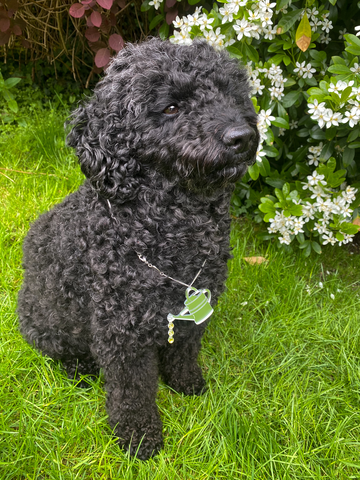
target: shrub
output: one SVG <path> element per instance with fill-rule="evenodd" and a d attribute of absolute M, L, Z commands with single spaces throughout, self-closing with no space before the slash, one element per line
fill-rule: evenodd
<path fill-rule="evenodd" d="M 360 68 L 359 64 L 360 38 L 348 32 L 355 32 L 360 19 L 358 3 L 344 0 L 325 2 L 316 1 L 262 0 L 219 0 L 220 8 L 216 2 L 210 10 L 198 6 L 192 14 L 174 19 L 175 32 L 170 41 L 181 44 L 190 44 L 195 37 L 202 37 L 217 49 L 226 48 L 230 54 L 243 62 L 248 69 L 254 104 L 259 114 L 259 127 L 261 139 L 255 163 L 237 186 L 233 199 L 233 212 L 238 215 L 245 212 L 252 212 L 257 220 L 268 222 L 268 233 L 262 235 L 264 239 L 277 238 L 280 245 L 289 246 L 295 238 L 306 256 L 313 250 L 320 254 L 322 244 L 343 244 L 351 241 L 358 228 L 351 221 L 358 216 L 360 168 L 356 161 L 357 150 L 360 146 Z M 161 9 L 162 2 L 158 0 L 156 6 Z"/>

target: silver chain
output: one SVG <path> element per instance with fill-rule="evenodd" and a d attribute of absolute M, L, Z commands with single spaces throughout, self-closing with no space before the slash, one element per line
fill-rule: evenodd
<path fill-rule="evenodd" d="M 144 263 L 150 268 L 152 268 L 156 270 L 160 275 L 189 288 L 192 287 L 192 286 L 200 274 L 202 270 L 206 263 L 207 259 L 205 259 L 199 271 L 198 271 L 190 285 L 187 284 L 183 282 L 173 278 L 167 275 L 154 265 L 147 261 L 147 260 L 144 255 L 140 254 L 137 252 L 135 252 L 140 260 Z M 116 222 L 114 223 L 118 223 L 117 220 L 113 214 L 111 204 L 109 200 L 107 200 L 108 206 L 109 206 L 110 214 L 111 218 Z"/>
<path fill-rule="evenodd" d="M 205 259 L 200 269 L 189 286 L 188 284 L 173 278 L 167 275 L 159 269 L 154 265 L 147 261 L 147 260 L 143 255 L 136 252 L 139 259 L 143 262 L 150 268 L 157 270 L 160 275 L 167 278 L 171 279 L 173 281 L 183 285 L 190 288 L 194 283 L 200 274 L 207 260 Z"/>

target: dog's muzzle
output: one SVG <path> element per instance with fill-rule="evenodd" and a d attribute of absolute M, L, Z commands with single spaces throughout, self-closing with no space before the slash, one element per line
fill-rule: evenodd
<path fill-rule="evenodd" d="M 225 146 L 231 149 L 233 153 L 238 154 L 247 152 L 251 148 L 254 143 L 256 139 L 256 134 L 254 130 L 250 126 L 246 125 L 241 125 L 226 129 L 222 137 L 222 140 Z"/>

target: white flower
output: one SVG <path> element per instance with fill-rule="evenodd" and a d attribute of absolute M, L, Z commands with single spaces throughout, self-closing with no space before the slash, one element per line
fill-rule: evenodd
<path fill-rule="evenodd" d="M 358 190 L 350 186 L 347 186 L 345 191 L 342 192 L 342 196 L 345 200 L 346 202 L 351 203 L 356 199 L 356 194 Z"/>
<path fill-rule="evenodd" d="M 312 17 L 310 22 L 309 22 L 313 32 L 317 32 L 316 31 L 319 26 L 322 26 L 322 22 L 317 18 L 316 17 Z"/>
<path fill-rule="evenodd" d="M 262 162 L 262 157 L 266 155 L 266 151 L 265 153 L 262 149 L 262 147 L 260 144 L 256 153 L 256 160 L 260 162 Z"/>
<path fill-rule="evenodd" d="M 345 117 L 341 120 L 343 124 L 349 122 L 349 126 L 352 128 L 357 124 L 360 118 L 360 117 L 357 113 L 357 110 L 353 111 L 353 109 L 349 112 L 345 112 Z"/>
<path fill-rule="evenodd" d="M 359 36 L 360 34 L 360 26 L 356 26 L 355 29 L 356 33 L 357 31 L 356 36 Z"/>
<path fill-rule="evenodd" d="M 275 119 L 275 117 L 271 115 L 271 109 L 266 110 L 268 111 L 262 110 L 260 111 L 259 116 L 260 117 L 262 118 L 265 123 L 269 126 L 271 125 L 271 121 L 274 121 Z"/>
<path fill-rule="evenodd" d="M 236 24 L 234 26 L 233 24 L 233 28 L 238 34 L 236 39 L 240 40 L 244 37 L 243 36 L 251 37 L 251 26 L 246 19 L 243 18 L 242 20 L 236 20 Z"/>
<path fill-rule="evenodd" d="M 259 8 L 262 10 L 268 10 L 272 9 L 276 6 L 276 2 L 272 2 L 268 0 L 260 0 L 259 3 Z"/>
<path fill-rule="evenodd" d="M 330 83 L 330 85 L 328 89 L 329 92 L 333 92 L 339 95 L 340 95 L 341 90 L 342 89 L 338 87 L 341 87 L 341 83 L 340 85 L 336 84 Z"/>
<path fill-rule="evenodd" d="M 350 69 L 352 72 L 358 74 L 356 73 L 360 73 L 360 67 L 358 63 L 354 63 L 354 66 L 352 67 L 350 67 Z"/>
<path fill-rule="evenodd" d="M 316 7 L 311 8 L 313 9 L 307 8 L 306 11 L 308 16 L 310 17 L 314 17 L 319 14 L 319 12 L 316 8 Z"/>
<path fill-rule="evenodd" d="M 233 4 L 224 4 L 224 7 L 221 7 L 219 10 L 220 14 L 223 15 L 222 24 L 226 23 L 227 22 L 232 22 L 233 20 L 234 9 L 232 5 Z"/>
<path fill-rule="evenodd" d="M 201 30 L 203 31 L 206 29 L 212 29 L 212 25 L 210 24 L 216 19 L 207 17 L 208 16 L 204 14 L 199 17 L 198 22 L 199 25 Z"/>
<path fill-rule="evenodd" d="M 314 219 L 314 215 L 316 211 L 316 210 L 315 206 L 308 202 L 305 203 L 307 204 L 302 205 L 302 214 L 304 218 L 304 222 L 306 223 L 307 222 L 311 219 L 312 220 Z"/>
<path fill-rule="evenodd" d="M 323 288 L 323 283 L 321 282 L 319 282 L 318 286 L 320 287 L 318 288 Z"/>
<path fill-rule="evenodd" d="M 191 38 L 186 30 L 181 30 L 180 32 L 176 30 L 174 30 L 174 38 L 171 38 L 170 41 L 175 44 L 188 45 L 189 45 L 192 43 L 192 39 Z"/>
<path fill-rule="evenodd" d="M 309 167 L 310 165 L 314 165 L 316 168 L 319 164 L 318 156 L 313 154 L 311 154 L 306 157 L 309 159 L 308 163 Z"/>
<path fill-rule="evenodd" d="M 282 237 L 279 237 L 279 240 L 281 244 L 285 244 L 289 245 L 291 242 L 290 234 L 288 232 L 284 232 Z"/>
<path fill-rule="evenodd" d="M 265 39 L 270 40 L 274 39 L 276 35 L 276 30 L 274 27 L 273 29 L 269 28 L 264 28 L 263 30 L 263 34 Z"/>
<path fill-rule="evenodd" d="M 323 22 L 322 29 L 323 30 L 327 33 L 329 33 L 330 30 L 333 29 L 333 26 L 331 21 L 326 18 Z"/>
<path fill-rule="evenodd" d="M 312 78 L 314 73 L 316 72 L 316 69 L 311 67 L 313 66 L 309 63 L 304 67 L 304 71 L 303 78 Z"/>
<path fill-rule="evenodd" d="M 294 129 L 298 127 L 298 121 L 294 120 L 293 119 L 290 123 L 289 121 L 289 127 L 290 129 Z"/>
<path fill-rule="evenodd" d="M 261 95 L 262 94 L 262 90 L 266 87 L 263 85 L 261 85 L 261 80 L 257 78 L 249 80 L 249 84 L 252 88 L 252 92 L 251 90 L 252 95 L 257 94 Z"/>
<path fill-rule="evenodd" d="M 326 181 L 324 181 L 325 176 L 320 174 L 319 175 L 315 169 L 314 172 L 309 176 L 307 176 L 310 186 L 317 185 L 320 183 L 324 185 L 326 185 Z"/>
<path fill-rule="evenodd" d="M 335 295 L 331 293 L 330 296 L 330 297 L 333 301 L 335 299 Z"/>
<path fill-rule="evenodd" d="M 156 10 L 159 8 L 162 2 L 161 0 L 153 0 L 149 2 L 149 6 L 150 5 L 154 6 Z"/>
<path fill-rule="evenodd" d="M 304 60 L 301 64 L 298 62 L 296 62 L 296 67 L 298 67 L 294 69 L 294 73 L 298 73 L 298 77 L 299 76 L 301 77 L 304 73 L 305 62 Z"/>
<path fill-rule="evenodd" d="M 313 187 L 309 187 L 312 192 L 312 194 L 310 198 L 318 200 L 319 199 L 323 197 L 328 198 L 329 196 L 329 195 L 325 193 L 321 186 L 317 185 Z"/>
<path fill-rule="evenodd" d="M 325 102 L 321 102 L 319 105 L 317 98 L 316 100 L 315 98 L 313 104 L 309 103 L 308 106 L 309 109 L 308 112 L 311 116 L 319 111 L 323 111 L 325 108 Z"/>
<path fill-rule="evenodd" d="M 343 121 L 342 120 L 342 117 L 340 112 L 334 112 L 330 109 L 327 109 L 325 115 L 324 114 L 324 119 L 326 123 L 326 128 L 330 128 L 332 125 L 337 126 L 339 126 L 339 122 Z"/>
<path fill-rule="evenodd" d="M 183 20 L 177 16 L 175 20 L 174 19 L 173 24 L 175 28 L 179 28 L 180 29 L 183 25 Z"/>
<path fill-rule="evenodd" d="M 319 232 L 319 234 L 326 234 L 330 233 L 326 227 L 327 227 L 327 224 L 323 218 L 322 223 L 320 223 L 321 219 L 320 221 L 315 223 L 314 228 L 314 230 Z"/>
<path fill-rule="evenodd" d="M 331 40 L 330 36 L 329 35 L 325 35 L 323 33 L 320 37 L 320 43 L 322 43 L 329 44 Z"/>
<path fill-rule="evenodd" d="M 270 88 L 269 91 L 271 95 L 271 100 L 277 99 L 281 99 L 283 95 L 284 97 L 283 89 L 282 89 L 274 86 Z"/>
<path fill-rule="evenodd" d="M 326 234 L 324 234 L 322 238 L 323 240 L 322 244 L 325 245 L 329 243 L 331 243 L 333 246 L 337 241 L 335 237 L 333 237 L 333 232 L 331 232 L 331 231 Z"/>
<path fill-rule="evenodd" d="M 300 218 L 302 217 L 297 217 L 299 218 L 294 218 L 293 223 L 293 231 L 294 235 L 297 235 L 299 233 L 304 233 L 304 231 L 302 228 L 305 222 Z"/>
<path fill-rule="evenodd" d="M 278 136 L 284 136 L 286 131 L 286 129 L 284 128 L 279 128 L 279 131 Z"/>
<path fill-rule="evenodd" d="M 247 0 L 230 0 L 232 1 L 228 3 L 231 4 L 233 7 L 235 15 L 236 14 L 238 13 L 239 7 L 245 6 L 247 2 Z"/>

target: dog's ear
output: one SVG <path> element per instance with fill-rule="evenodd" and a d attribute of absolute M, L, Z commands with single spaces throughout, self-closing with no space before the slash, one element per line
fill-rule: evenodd
<path fill-rule="evenodd" d="M 131 156 L 132 134 L 126 131 L 126 123 L 127 109 L 122 106 L 122 94 L 107 78 L 100 82 L 95 90 L 94 96 L 86 101 L 74 111 L 65 125 L 71 125 L 72 129 L 67 137 L 67 143 L 75 149 L 83 172 L 93 186 L 103 197 L 115 199 L 119 202 L 124 202 L 131 199 L 135 196 L 139 183 L 138 174 L 140 167 L 135 158 Z"/>

